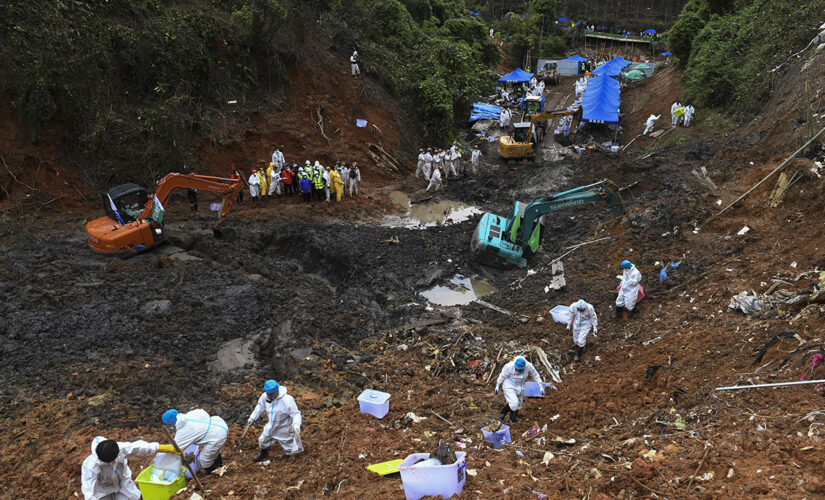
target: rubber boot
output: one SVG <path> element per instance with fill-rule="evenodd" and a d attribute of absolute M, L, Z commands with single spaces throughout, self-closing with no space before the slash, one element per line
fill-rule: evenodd
<path fill-rule="evenodd" d="M 577 348 L 575 358 L 576 361 L 580 361 L 583 351 L 584 347 L 582 346 L 577 346 Z"/>
<path fill-rule="evenodd" d="M 268 451 L 269 451 L 268 447 L 263 449 L 259 449 L 258 453 L 253 457 L 253 462 L 259 462 L 263 460 L 268 456 Z"/>
<path fill-rule="evenodd" d="M 517 422 L 518 422 L 522 419 L 518 416 L 518 411 L 511 411 L 510 417 L 510 421 L 514 423 Z"/>
<path fill-rule="evenodd" d="M 509 404 L 505 404 L 501 411 L 500 412 L 499 416 L 499 420 L 503 421 L 507 414 L 511 412 L 511 410 L 509 406 Z"/>
<path fill-rule="evenodd" d="M 223 465 L 222 458 L 222 456 L 219 452 L 219 454 L 213 463 L 213 464 L 208 467 L 204 468 L 203 470 L 206 474 L 210 474 L 210 473 Z"/>
<path fill-rule="evenodd" d="M 617 319 L 621 316 L 621 312 L 624 310 L 623 306 L 616 306 L 615 313 L 615 318 Z"/>

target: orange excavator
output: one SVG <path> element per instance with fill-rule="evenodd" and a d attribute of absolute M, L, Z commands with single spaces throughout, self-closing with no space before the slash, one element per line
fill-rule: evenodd
<path fill-rule="evenodd" d="M 222 194 L 222 200 L 217 219 L 212 231 L 219 237 L 218 226 L 224 221 L 235 202 L 242 188 L 241 180 L 190 174 L 170 173 L 159 182 L 154 195 L 149 195 L 146 190 L 135 184 L 124 184 L 111 189 L 103 196 L 106 215 L 87 223 L 86 230 L 90 247 L 96 252 L 110 254 L 131 252 L 136 253 L 150 248 L 164 241 L 163 224 L 163 209 L 174 189 L 194 189 Z"/>

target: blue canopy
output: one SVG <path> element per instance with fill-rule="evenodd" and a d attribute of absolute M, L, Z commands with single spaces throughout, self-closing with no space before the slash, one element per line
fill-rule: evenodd
<path fill-rule="evenodd" d="M 520 68 L 518 68 L 510 73 L 505 75 L 498 79 L 499 82 L 518 83 L 522 83 L 529 82 L 534 75 L 532 73 L 528 73 L 524 71 Z"/>
<path fill-rule="evenodd" d="M 643 32 L 643 33 L 654 34 L 658 33 L 653 29 L 648 29 Z"/>
<path fill-rule="evenodd" d="M 620 56 L 609 61 L 595 69 L 592 74 L 596 76 L 600 76 L 605 75 L 614 77 L 620 75 L 622 69 L 631 63 Z"/>
<path fill-rule="evenodd" d="M 566 22 L 570 21 L 568 19 L 564 17 L 562 17 L 558 18 L 558 21 L 561 22 Z"/>
<path fill-rule="evenodd" d="M 586 61 L 587 59 L 578 55 L 574 55 L 567 58 L 561 60 L 568 61 L 574 61 L 579 62 Z"/>
<path fill-rule="evenodd" d="M 589 78 L 587 87 L 584 93 L 582 103 L 583 113 L 582 120 L 587 122 L 600 123 L 618 123 L 619 118 L 620 94 L 620 83 L 615 79 L 604 76 L 593 78 Z"/>
<path fill-rule="evenodd" d="M 660 55 L 667 56 L 671 56 L 672 54 L 671 52 L 667 51 L 665 52 L 661 52 Z"/>

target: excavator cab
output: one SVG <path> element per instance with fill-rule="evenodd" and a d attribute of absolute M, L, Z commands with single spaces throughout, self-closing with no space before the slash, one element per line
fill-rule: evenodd
<path fill-rule="evenodd" d="M 144 208 L 148 198 L 148 192 L 143 188 L 135 184 L 129 183 L 112 188 L 103 195 L 103 200 L 104 206 L 107 216 L 113 220 L 117 220 L 115 209 L 125 224 L 137 220 Z"/>

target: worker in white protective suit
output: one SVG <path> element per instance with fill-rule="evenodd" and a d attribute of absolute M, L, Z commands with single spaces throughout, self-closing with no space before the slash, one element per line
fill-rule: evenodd
<path fill-rule="evenodd" d="M 352 76 L 356 77 L 360 76 L 360 70 L 359 66 L 360 60 L 357 51 L 354 51 L 352 55 L 350 56 L 350 60 Z"/>
<path fill-rule="evenodd" d="M 433 163 L 434 159 L 432 153 L 432 149 L 427 147 L 424 157 L 424 169 L 423 171 L 425 180 L 429 180 L 431 176 L 433 167 Z"/>
<path fill-rule="evenodd" d="M 430 181 L 425 191 L 430 191 L 430 189 L 434 189 L 434 192 L 442 191 L 443 187 L 441 179 L 442 179 L 442 170 L 440 167 L 435 169 L 430 178 Z"/>
<path fill-rule="evenodd" d="M 501 421 L 510 413 L 510 422 L 515 422 L 519 421 L 518 412 L 523 406 L 523 395 L 526 382 L 533 381 L 537 383 L 540 388 L 542 396 L 544 393 L 544 385 L 537 371 L 532 363 L 526 361 L 523 357 L 519 356 L 512 361 L 504 365 L 496 383 L 495 395 L 498 395 L 499 390 L 503 389 L 506 402 L 499 415 Z"/>
<path fill-rule="evenodd" d="M 91 447 L 91 454 L 83 461 L 81 469 L 81 490 L 86 500 L 137 500 L 141 499 L 141 493 L 132 478 L 132 474 L 128 464 L 127 457 L 136 456 L 140 457 L 150 455 L 158 452 L 175 453 L 173 445 L 161 445 L 156 442 L 137 441 L 131 442 L 117 442 L 98 436 L 93 439 Z"/>
<path fill-rule="evenodd" d="M 358 195 L 358 186 L 361 181 L 361 177 L 360 170 L 357 163 L 353 163 L 353 165 L 349 172 L 348 181 L 348 189 L 350 197 Z"/>
<path fill-rule="evenodd" d="M 249 178 L 248 182 L 250 193 L 251 198 L 252 196 L 253 203 L 257 203 L 258 198 L 260 194 L 260 179 L 257 174 L 257 170 L 253 169 Z"/>
<path fill-rule="evenodd" d="M 278 147 L 280 148 L 276 148 L 271 157 L 271 161 L 279 171 L 284 167 L 285 163 L 285 158 L 281 149 L 283 146 Z"/>
<path fill-rule="evenodd" d="M 633 311 L 638 298 L 639 286 L 642 276 L 635 266 L 629 260 L 625 260 L 620 264 L 624 274 L 616 277 L 621 279 L 621 283 L 616 301 L 616 318 L 622 313 L 625 320 L 627 318 L 627 312 Z"/>
<path fill-rule="evenodd" d="M 647 135 L 647 134 L 652 132 L 655 125 L 655 123 L 660 117 L 660 115 L 657 115 L 651 114 L 647 120 L 646 122 L 646 126 L 643 132 L 643 135 Z"/>
<path fill-rule="evenodd" d="M 287 394 L 287 389 L 281 386 L 274 380 L 267 380 L 264 385 L 264 392 L 260 397 L 256 406 L 247 422 L 247 426 L 251 426 L 264 412 L 268 417 L 268 421 L 258 439 L 259 451 L 253 458 L 254 462 L 259 462 L 268 456 L 270 446 L 277 441 L 283 448 L 286 455 L 293 455 L 304 452 L 300 435 L 302 418 L 293 397 Z"/>
<path fill-rule="evenodd" d="M 689 105 L 684 108 L 685 112 L 683 120 L 684 120 L 684 125 L 685 127 L 689 127 L 696 109 L 691 105 Z"/>
<path fill-rule="evenodd" d="M 482 155 L 481 151 L 479 150 L 477 145 L 475 145 L 471 155 L 471 163 L 472 171 L 473 175 L 477 175 Z"/>
<path fill-rule="evenodd" d="M 418 158 L 416 171 L 415 173 L 415 177 L 418 178 L 420 174 L 424 172 L 425 156 L 424 149 L 420 147 Z M 425 176 L 426 178 L 426 173 Z"/>
<path fill-rule="evenodd" d="M 449 166 L 448 177 L 451 172 L 454 177 L 458 177 L 458 168 L 461 155 L 457 142 L 454 141 L 448 152 L 445 153 L 446 160 Z"/>
<path fill-rule="evenodd" d="M 207 475 L 223 465 L 221 451 L 227 437 L 228 427 L 224 420 L 218 416 L 211 416 L 202 409 L 196 409 L 181 415 L 176 409 L 169 409 L 162 415 L 163 424 L 175 425 L 176 431 L 174 438 L 177 445 L 181 450 L 185 450 L 190 446 L 194 444 L 201 447 L 199 458 L 201 468 Z"/>
<path fill-rule="evenodd" d="M 681 104 L 677 101 L 678 102 L 674 102 L 671 108 L 672 122 L 672 126 L 675 127 L 677 126 L 679 118 L 676 114 L 677 109 L 681 108 Z"/>
<path fill-rule="evenodd" d="M 596 313 L 592 305 L 581 299 L 569 306 L 569 314 L 571 319 L 567 325 L 567 329 L 572 331 L 574 344 L 576 345 L 576 361 L 579 361 L 586 343 L 586 339 L 592 328 L 593 335 L 596 336 L 598 322 Z"/>

